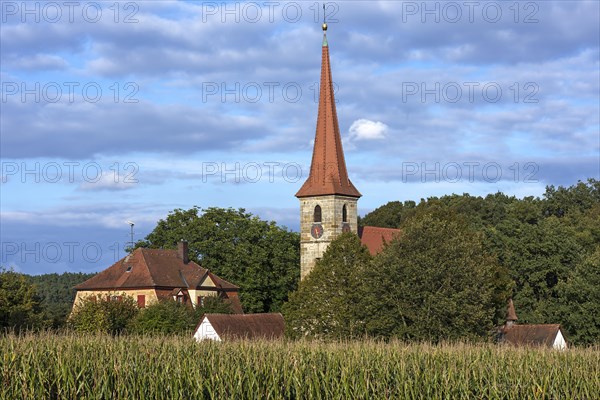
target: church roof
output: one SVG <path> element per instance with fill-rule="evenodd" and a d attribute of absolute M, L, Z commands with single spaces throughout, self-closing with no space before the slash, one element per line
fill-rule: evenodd
<path fill-rule="evenodd" d="M 308 178 L 296 194 L 297 198 L 327 195 L 343 195 L 357 198 L 362 196 L 349 179 L 346 167 L 337 117 L 329 57 L 329 46 L 324 32 L 322 51 L 322 58 L 319 103 L 316 131 L 311 166 Z"/>
<path fill-rule="evenodd" d="M 75 290 L 111 290 L 141 288 L 186 288 L 195 289 L 201 286 L 209 276 L 216 286 L 216 290 L 227 291 L 237 291 L 238 287 L 218 277 L 192 261 L 185 263 L 176 250 L 137 248 L 130 254 L 86 281 L 76 286 Z"/>
<path fill-rule="evenodd" d="M 358 233 L 361 240 L 361 243 L 367 247 L 371 255 L 374 255 L 378 253 L 383 249 L 384 243 L 389 243 L 397 235 L 401 234 L 401 230 L 399 229 L 375 227 L 371 226 L 365 226 L 363 227 L 359 227 Z"/>

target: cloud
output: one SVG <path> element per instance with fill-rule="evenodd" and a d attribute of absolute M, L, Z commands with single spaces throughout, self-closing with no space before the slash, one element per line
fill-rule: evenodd
<path fill-rule="evenodd" d="M 101 190 L 114 191 L 121 191 L 135 188 L 139 181 L 135 177 L 123 176 L 119 176 L 119 174 L 106 172 L 102 172 L 101 175 L 96 177 L 91 180 L 85 180 L 79 187 L 80 190 L 89 191 L 97 191 Z"/>
<path fill-rule="evenodd" d="M 350 139 L 358 141 L 363 140 L 378 140 L 385 139 L 388 130 L 388 126 L 381 122 L 377 121 L 373 121 L 365 119 L 358 119 L 351 124 L 349 131 L 349 135 Z"/>
<path fill-rule="evenodd" d="M 42 71 L 51 70 L 63 70 L 68 68 L 69 64 L 64 58 L 57 55 L 39 53 L 34 55 L 19 57 L 17 59 L 7 60 L 6 62 L 13 67 L 17 69 L 21 69 L 33 71 L 38 70 Z"/>

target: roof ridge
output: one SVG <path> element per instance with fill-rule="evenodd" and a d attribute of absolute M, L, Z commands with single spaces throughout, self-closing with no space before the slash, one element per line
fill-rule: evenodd
<path fill-rule="evenodd" d="M 148 274 L 152 283 L 152 285 L 156 286 L 156 283 L 148 265 L 148 263 L 145 256 L 145 251 L 144 253 L 143 248 L 139 248 L 142 249 L 141 253 L 143 261 L 143 265 L 144 265 L 148 272 Z"/>

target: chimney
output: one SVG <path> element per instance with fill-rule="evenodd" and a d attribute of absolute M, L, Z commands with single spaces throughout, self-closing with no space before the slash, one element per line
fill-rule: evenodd
<path fill-rule="evenodd" d="M 189 263 L 188 248 L 188 242 L 182 239 L 178 244 L 178 248 L 177 255 L 183 262 L 185 264 Z"/>

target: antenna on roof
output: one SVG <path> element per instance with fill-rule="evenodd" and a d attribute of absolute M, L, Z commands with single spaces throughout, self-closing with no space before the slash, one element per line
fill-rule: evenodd
<path fill-rule="evenodd" d="M 134 246 L 134 233 L 133 228 L 135 224 L 135 223 L 129 220 L 125 222 L 130 225 L 130 234 L 131 242 L 130 240 L 131 245 L 130 252 L 133 252 Z"/>

